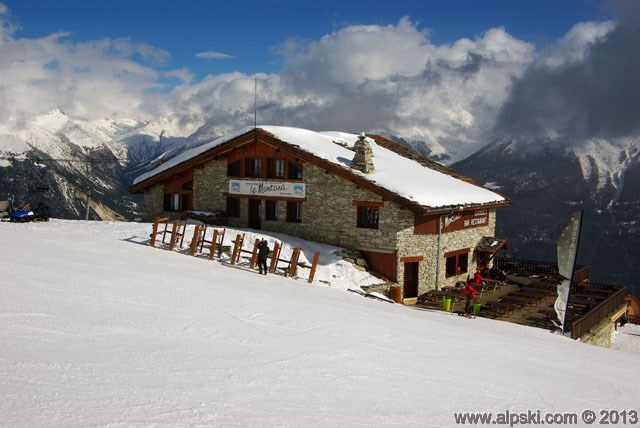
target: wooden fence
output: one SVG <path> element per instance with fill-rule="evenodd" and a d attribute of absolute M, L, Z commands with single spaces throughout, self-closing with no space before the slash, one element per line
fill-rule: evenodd
<path fill-rule="evenodd" d="M 282 243 L 276 242 L 271 253 L 268 271 L 271 273 L 275 273 L 277 269 L 282 269 L 285 276 L 295 277 L 299 268 L 309 268 L 310 272 L 308 282 L 312 284 L 315 275 L 319 259 L 320 253 L 316 251 L 311 265 L 299 262 L 299 257 L 301 253 L 301 248 L 294 248 L 290 260 L 280 258 L 280 254 L 282 247 Z M 238 234 L 234 242 L 234 246 L 230 262 L 232 264 L 238 263 L 240 259 L 241 253 L 251 253 L 249 269 L 254 269 L 257 260 L 259 239 L 255 239 L 252 250 L 244 250 L 243 246 L 245 238 L 245 234 Z M 277 266 L 280 261 L 286 263 L 286 268 L 281 268 Z"/>
<path fill-rule="evenodd" d="M 284 275 L 292 277 L 296 276 L 298 268 L 310 268 L 308 282 L 313 283 L 320 255 L 319 251 L 315 253 L 311 265 L 299 262 L 299 257 L 301 253 L 301 248 L 294 248 L 290 260 L 280 258 L 282 243 L 276 242 L 269 258 L 271 259 L 268 270 L 271 273 L 275 273 L 277 269 L 283 270 Z M 176 244 L 182 247 L 188 221 L 178 221 L 170 222 L 168 217 L 155 217 L 150 238 L 149 245 L 155 248 L 158 237 L 162 236 L 162 246 L 165 246 L 166 237 L 170 235 L 168 249 L 172 252 Z M 217 251 L 217 257 L 221 258 L 224 238 L 226 230 L 213 229 L 213 236 L 207 240 L 207 233 L 210 227 L 206 225 L 195 225 L 192 239 L 187 253 L 191 256 L 195 256 L 197 252 L 202 253 L 206 244 L 209 249 L 208 259 L 212 261 Z M 234 242 L 234 246 L 231 254 L 230 263 L 234 265 L 239 262 L 242 253 L 251 253 L 249 269 L 254 269 L 257 261 L 259 239 L 255 240 L 252 250 L 244 250 L 243 246 L 245 238 L 245 234 L 238 234 Z M 278 267 L 279 262 L 286 262 L 286 268 Z"/>
<path fill-rule="evenodd" d="M 169 226 L 170 222 L 168 217 L 156 217 L 154 220 L 153 230 L 150 239 L 150 246 L 154 247 L 158 236 L 162 234 L 162 244 L 165 244 L 166 235 L 170 235 L 169 246 L 169 250 L 173 250 L 179 239 L 179 246 L 182 247 L 187 221 L 175 221 L 171 223 L 172 225 L 171 231 L 169 231 Z"/>
<path fill-rule="evenodd" d="M 601 321 L 610 316 L 622 306 L 625 305 L 626 287 L 622 286 L 616 290 L 607 298 L 598 304 L 588 312 L 572 322 L 571 323 L 571 335 L 573 339 L 577 340 L 590 331 L 594 327 L 598 325 Z M 598 284 L 584 283 L 579 285 L 589 288 L 591 286 L 599 288 L 605 287 L 609 288 L 617 286 Z M 571 301 L 571 296 L 568 300 Z"/>

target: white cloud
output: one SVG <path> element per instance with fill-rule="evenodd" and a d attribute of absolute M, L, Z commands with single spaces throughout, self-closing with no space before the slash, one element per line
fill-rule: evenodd
<path fill-rule="evenodd" d="M 205 51 L 196 54 L 196 57 L 205 59 L 209 60 L 220 59 L 224 59 L 235 58 L 231 55 L 230 55 L 223 53 L 212 51 Z"/>
<path fill-rule="evenodd" d="M 340 129 L 353 132 L 366 131 L 384 132 L 412 139 L 426 140 L 435 150 L 443 150 L 443 144 L 460 155 L 467 154 L 476 147 L 479 138 L 491 130 L 495 115 L 507 97 L 513 80 L 520 76 L 534 56 L 534 46 L 511 37 L 503 28 L 492 29 L 472 39 L 462 39 L 450 45 L 435 45 L 429 40 L 427 32 L 419 29 L 406 18 L 394 26 L 357 26 L 347 28 L 306 44 L 287 44 L 283 82 L 284 87 L 299 96 L 306 97 L 303 107 L 310 113 L 299 118 L 305 126 L 315 129 Z"/>
<path fill-rule="evenodd" d="M 559 40 L 548 47 L 541 55 L 541 60 L 546 66 L 553 67 L 565 66 L 571 63 L 578 63 L 584 61 L 594 44 L 601 42 L 610 31 L 615 27 L 615 23 L 611 21 L 598 23 L 592 22 L 578 23 L 571 28 L 568 33 Z"/>
<path fill-rule="evenodd" d="M 9 19 L 10 13 L 9 9 L 2 3 L 0 3 L 0 45 L 4 44 L 6 41 L 11 39 L 13 33 L 21 27 L 14 23 Z"/>
<path fill-rule="evenodd" d="M 69 33 L 55 33 L 39 39 L 15 39 L 5 30 L 0 48 L 0 94 L 4 102 L 0 106 L 0 122 L 22 123 L 29 116 L 60 107 L 72 117 L 91 119 L 105 117 L 123 117 L 150 118 L 155 113 L 141 110 L 147 91 L 158 86 L 159 72 L 151 66 L 143 64 L 148 61 L 155 65 L 167 60 L 169 53 L 145 44 L 136 44 L 127 39 L 106 39 L 84 43 L 75 43 L 69 39 Z M 8 28 L 6 15 L 0 15 L 0 28 Z"/>
<path fill-rule="evenodd" d="M 316 40 L 287 39 L 277 48 L 284 65 L 281 73 L 250 76 L 239 72 L 211 75 L 194 82 L 192 71 L 183 68 L 161 72 L 156 65 L 165 63 L 169 56 L 166 51 L 123 38 L 74 43 L 66 33 L 57 33 L 38 39 L 13 39 L 7 11 L 0 2 L 0 98 L 7 101 L 0 106 L 0 121 L 18 123 L 21 117 L 61 107 L 71 117 L 99 118 L 103 117 L 149 119 L 162 114 L 197 118 L 207 123 L 199 134 L 202 138 L 213 137 L 253 123 L 254 79 L 258 78 L 258 123 L 306 127 L 315 130 L 331 130 L 380 132 L 426 142 L 435 152 L 447 150 L 457 158 L 470 154 L 492 138 L 496 121 L 508 100 L 521 118 L 530 114 L 531 101 L 513 104 L 514 85 L 531 76 L 531 69 L 565 68 L 585 61 L 615 30 L 613 23 L 579 23 L 562 38 L 539 54 L 531 44 L 515 38 L 500 27 L 449 44 L 437 45 L 430 40 L 428 31 L 404 17 L 395 26 L 359 25 L 347 27 Z M 233 57 L 219 52 L 198 52 L 197 57 L 209 60 Z M 167 92 L 166 81 L 175 86 Z"/>

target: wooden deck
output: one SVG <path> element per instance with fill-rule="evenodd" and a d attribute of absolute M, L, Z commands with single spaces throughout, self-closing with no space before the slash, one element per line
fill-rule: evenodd
<path fill-rule="evenodd" d="M 477 297 L 476 302 L 481 304 L 480 316 L 552 330 L 559 330 L 560 323 L 554 308 L 557 295 L 557 285 L 564 279 L 560 276 L 557 264 L 552 262 L 495 257 L 493 261 L 495 267 L 507 275 L 503 282 L 488 281 L 490 285 L 483 287 L 476 287 L 480 292 Z M 565 331 L 570 331 L 572 339 L 579 339 L 604 320 L 613 321 L 623 313 L 625 303 L 626 287 L 621 285 L 612 285 L 592 283 L 589 279 L 589 266 L 575 266 L 573 280 L 565 320 Z M 451 297 L 451 311 L 458 311 L 463 308 L 465 300 L 458 290 L 445 288 L 444 290 L 426 293 L 418 298 L 418 307 L 423 306 L 443 310 L 442 298 Z"/>

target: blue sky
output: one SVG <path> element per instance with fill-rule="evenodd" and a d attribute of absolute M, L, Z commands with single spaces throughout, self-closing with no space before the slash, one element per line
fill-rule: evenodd
<path fill-rule="evenodd" d="M 136 43 L 146 43 L 170 53 L 168 58 L 163 64 L 154 64 L 161 69 L 188 67 L 199 79 L 205 75 L 237 71 L 249 74 L 260 72 L 278 72 L 282 64 L 277 48 L 290 39 L 317 40 L 323 36 L 352 25 L 396 25 L 402 17 L 408 17 L 420 31 L 428 31 L 431 41 L 436 44 L 451 43 L 464 37 L 471 38 L 494 27 L 502 26 L 510 35 L 541 47 L 559 38 L 578 22 L 610 20 L 610 15 L 595 0 L 447 0 L 341 1 L 337 0 L 315 1 L 268 0 L 262 1 L 194 1 L 131 0 L 126 1 L 70 0 L 47 1 L 37 0 L 2 0 L 9 10 L 13 21 L 20 26 L 13 37 L 38 38 L 57 32 L 69 32 L 73 42 L 124 37 Z M 204 59 L 195 57 L 200 52 L 218 52 L 232 57 L 222 59 Z"/>

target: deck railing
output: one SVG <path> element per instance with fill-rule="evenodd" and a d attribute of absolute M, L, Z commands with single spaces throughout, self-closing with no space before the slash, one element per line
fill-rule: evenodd
<path fill-rule="evenodd" d="M 534 274 L 546 274 L 555 275 L 559 274 L 559 271 L 557 263 L 543 261 L 520 259 L 500 257 L 494 257 L 493 260 L 494 266 L 505 271 L 525 271 Z M 574 282 L 581 282 L 589 279 L 589 271 L 588 266 L 577 265 L 574 269 Z"/>
<path fill-rule="evenodd" d="M 590 331 L 594 327 L 598 325 L 602 320 L 608 317 L 625 304 L 626 287 L 620 286 L 612 294 L 589 311 L 571 323 L 571 335 L 573 339 L 577 340 Z M 580 286 L 599 288 L 609 288 L 617 286 L 587 283 Z"/>

